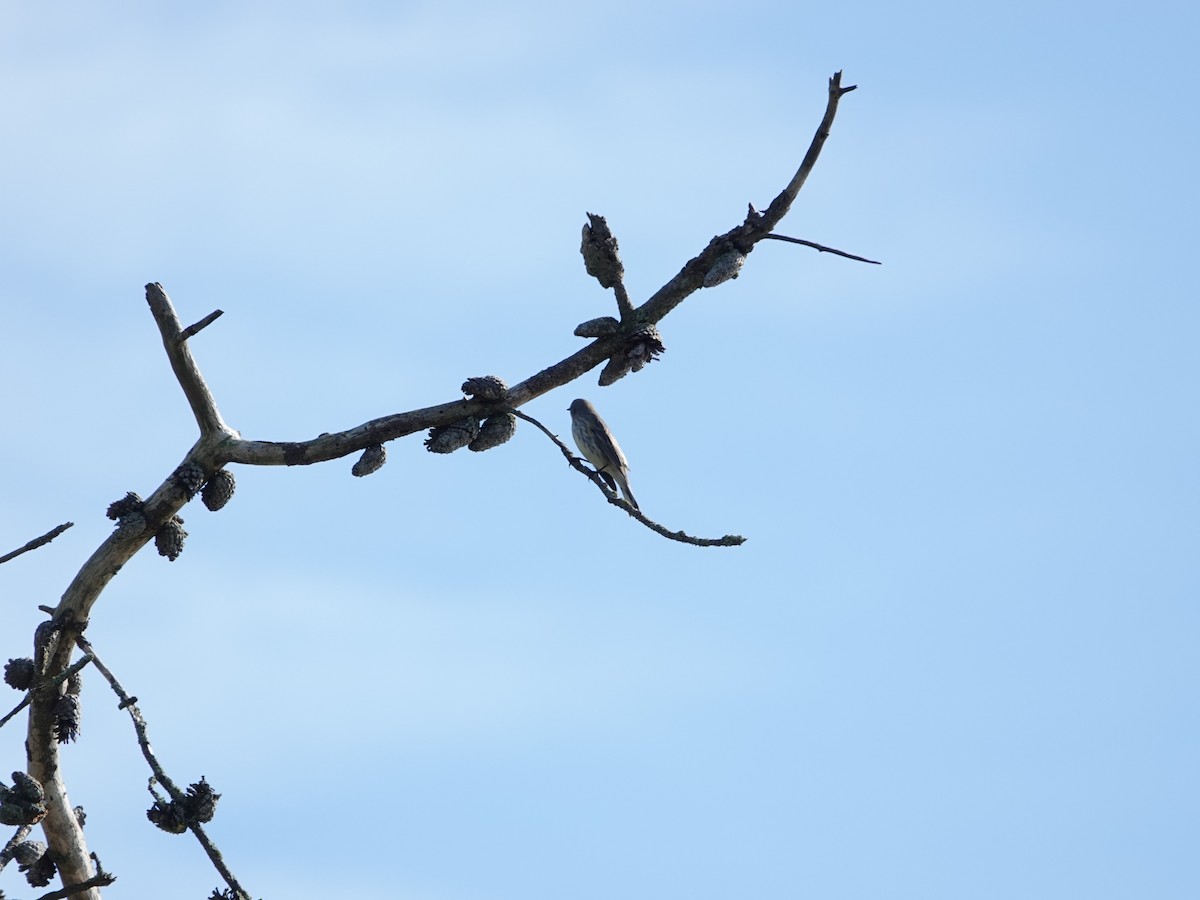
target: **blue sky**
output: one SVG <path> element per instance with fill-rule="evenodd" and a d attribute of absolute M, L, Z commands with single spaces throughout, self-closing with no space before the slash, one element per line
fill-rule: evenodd
<path fill-rule="evenodd" d="M 6 317 L 0 366 L 7 425 L 0 552 L 69 519 L 77 524 L 52 545 L 2 567 L 4 658 L 28 654 L 33 627 L 110 528 L 103 509 L 128 490 L 150 493 L 193 444 L 195 429 L 143 300 L 143 284 L 161 280 L 186 322 L 226 310 L 192 345 L 227 421 L 249 439 L 296 440 L 455 397 L 466 376 L 495 373 L 514 383 L 578 349 L 573 326 L 616 307 L 584 272 L 577 245 L 587 210 L 604 214 L 618 236 L 635 303 L 787 182 L 808 145 L 835 69 L 852 84 L 820 163 L 780 231 L 884 260 L 873 268 L 771 241 L 755 250 L 738 280 L 693 296 L 660 325 L 668 352 L 644 372 L 601 390 L 593 374 L 524 408 L 565 438 L 574 396 L 592 399 L 620 438 L 643 511 L 674 530 L 748 536 L 741 549 L 700 550 L 663 541 L 602 502 L 532 427 L 488 454 L 428 455 L 416 437 L 389 446 L 389 465 L 366 480 L 349 476 L 352 459 L 304 469 L 237 469 L 238 494 L 222 513 L 187 507 L 188 546 L 174 564 L 144 551 L 115 578 L 95 609 L 88 636 L 141 703 L 163 764 L 181 782 L 206 776 L 224 796 L 211 832 L 255 897 L 387 896 L 411 900 L 662 898 L 1186 898 L 1199 894 L 1197 750 L 1197 325 L 1194 282 L 1197 14 L 1190 4 L 781 4 L 539 4 L 462 4 L 4 5 L 0 34 L 0 292 Z M 127 720 L 94 676 L 86 684 L 83 739 L 63 752 L 72 799 L 89 809 L 88 837 L 124 897 L 205 896 L 218 881 L 196 845 L 146 824 L 145 770 Z M 0 730 L 0 772 L 22 765 L 22 731 Z M 0 887 L 18 897 L 31 892 L 7 870 Z"/>

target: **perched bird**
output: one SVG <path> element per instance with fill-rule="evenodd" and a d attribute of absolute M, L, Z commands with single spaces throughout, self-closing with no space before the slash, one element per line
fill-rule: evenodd
<path fill-rule="evenodd" d="M 615 481 L 626 501 L 635 509 L 640 509 L 628 485 L 628 463 L 618 443 L 591 403 L 583 399 L 576 399 L 568 407 L 572 417 L 572 436 L 581 453 L 596 469 L 601 476 Z"/>

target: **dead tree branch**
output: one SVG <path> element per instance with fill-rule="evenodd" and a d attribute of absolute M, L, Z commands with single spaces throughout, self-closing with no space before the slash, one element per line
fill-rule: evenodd
<path fill-rule="evenodd" d="M 91 857 L 96 867 L 96 874 L 84 882 L 73 884 L 67 884 L 61 888 L 41 895 L 35 900 L 66 900 L 66 898 L 76 897 L 93 888 L 105 887 L 111 885 L 117 880 L 116 876 L 104 871 L 96 854 L 92 852 Z"/>
<path fill-rule="evenodd" d="M 842 72 L 838 71 L 830 79 L 825 113 L 800 166 L 789 183 L 762 213 L 750 213 L 741 225 L 712 239 L 704 251 L 684 265 L 680 271 L 636 311 L 643 321 L 658 322 L 704 284 L 706 276 L 720 257 L 731 252 L 746 257 L 757 242 L 766 238 L 788 211 L 813 168 L 828 137 L 842 96 L 858 86 L 841 87 Z"/>
<path fill-rule="evenodd" d="M 776 234 L 769 234 L 763 239 L 783 241 L 814 248 L 820 252 L 828 252 L 849 259 L 875 265 L 882 265 L 879 261 L 869 259 L 807 240 Z"/>
<path fill-rule="evenodd" d="M 575 353 L 535 373 L 496 396 L 462 399 L 381 417 L 340 432 L 323 434 L 307 442 L 246 441 L 225 422 L 193 356 L 190 339 L 219 315 L 215 312 L 184 329 L 168 295 L 157 282 L 146 286 L 146 299 L 159 330 L 170 365 L 197 422 L 199 437 L 174 472 L 144 501 L 137 499 L 138 512 L 120 518 L 120 524 L 81 567 L 53 611 L 53 620 L 40 626 L 35 641 L 35 681 L 32 687 L 27 741 L 28 773 L 44 786 L 48 814 L 42 823 L 65 884 L 86 885 L 96 876 L 62 779 L 54 727 L 54 693 L 44 689 L 64 672 L 97 598 L 114 575 L 161 530 L 176 527 L 177 514 L 195 493 L 195 487 L 213 478 L 228 463 L 265 466 L 307 465 L 339 458 L 424 430 L 464 422 L 508 414 L 532 400 L 579 377 L 605 362 L 628 354 L 634 371 L 663 349 L 654 326 L 700 287 L 713 287 L 735 276 L 756 243 L 767 238 L 790 208 L 814 166 L 827 139 L 842 96 L 855 88 L 841 86 L 841 71 L 830 79 L 825 114 L 795 175 L 763 213 L 752 211 L 740 225 L 711 239 L 706 247 L 642 305 L 634 307 L 619 277 L 614 282 L 621 320 Z M 620 506 L 648 527 L 673 540 L 721 545 L 741 543 L 735 535 L 709 542 L 666 530 L 609 496 L 608 501 Z M 97 888 L 88 886 L 79 897 L 100 900 Z"/>
<path fill-rule="evenodd" d="M 726 535 L 721 538 L 701 538 L 688 535 L 682 531 L 672 532 L 631 506 L 605 485 L 599 473 L 588 466 L 571 452 L 564 442 L 543 425 L 539 420 L 513 409 L 512 414 L 534 425 L 546 435 L 560 450 L 571 466 L 593 482 L 602 493 L 610 504 L 616 506 L 647 527 L 664 537 L 680 542 L 702 547 L 717 546 L 738 546 L 745 542 L 745 538 L 737 535 Z"/>
<path fill-rule="evenodd" d="M 66 530 L 72 527 L 74 523 L 70 522 L 65 522 L 43 535 L 30 541 L 20 548 L 0 557 L 0 564 L 5 563 L 24 553 L 38 548 L 48 543 Z"/>
<path fill-rule="evenodd" d="M 211 313 L 181 331 L 178 338 L 178 342 L 182 342 L 187 340 L 211 324 L 223 314 L 223 310 L 217 309 Z"/>
<path fill-rule="evenodd" d="M 2 871 L 13 858 L 15 852 L 18 845 L 25 841 L 31 833 L 34 826 L 30 825 L 24 825 L 19 827 L 2 849 L 0 849 L 0 871 Z"/>
<path fill-rule="evenodd" d="M 166 773 L 151 747 L 145 719 L 137 705 L 137 698 L 129 695 L 117 678 L 96 654 L 95 649 L 86 638 L 80 636 L 76 639 L 79 647 L 87 653 L 96 668 L 110 685 L 120 702 L 118 708 L 128 711 L 133 723 L 140 749 L 153 773 L 152 784 L 156 782 L 162 785 L 173 801 L 183 802 L 187 796 Z M 198 822 L 188 821 L 188 827 L 196 837 L 215 867 L 230 887 L 241 897 L 250 897 L 225 863 L 221 853 Z"/>
<path fill-rule="evenodd" d="M 42 785 L 48 814 L 40 822 L 64 884 L 83 884 L 95 876 L 81 825 L 68 796 L 61 768 L 55 724 L 55 708 L 59 695 L 58 685 L 69 676 L 67 662 L 86 623 L 64 615 L 39 624 L 34 637 L 34 680 L 27 694 L 30 709 L 26 745 L 28 774 Z M 76 893 L 85 900 L 100 900 L 99 890 L 91 886 Z"/>

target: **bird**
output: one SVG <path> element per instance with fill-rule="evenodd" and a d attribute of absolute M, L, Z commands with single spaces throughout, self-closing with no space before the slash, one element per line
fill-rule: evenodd
<path fill-rule="evenodd" d="M 568 406 L 572 419 L 572 434 L 577 447 L 583 455 L 596 469 L 601 476 L 615 481 L 628 504 L 636 510 L 641 510 L 628 485 L 628 462 L 614 436 L 590 402 L 584 399 L 576 399 Z"/>

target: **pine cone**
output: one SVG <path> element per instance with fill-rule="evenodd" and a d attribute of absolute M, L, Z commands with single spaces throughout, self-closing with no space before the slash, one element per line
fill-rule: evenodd
<path fill-rule="evenodd" d="M 183 521 L 179 516 L 175 515 L 167 522 L 162 525 L 155 534 L 155 545 L 159 554 L 173 561 L 181 554 L 183 546 L 187 533 L 182 527 Z"/>
<path fill-rule="evenodd" d="M 487 418 L 483 423 L 477 437 L 469 443 L 468 448 L 473 451 L 479 452 L 493 448 L 507 442 L 514 435 L 517 422 L 516 416 L 510 413 L 504 413 Z"/>
<path fill-rule="evenodd" d="M 117 520 L 133 512 L 141 512 L 143 507 L 143 500 L 139 495 L 133 492 L 128 492 L 123 498 L 110 504 L 106 513 L 107 517 L 113 520 Z"/>
<path fill-rule="evenodd" d="M 731 249 L 718 257 L 704 276 L 703 285 L 706 288 L 714 287 L 728 280 L 737 278 L 746 259 L 746 255 L 735 249 Z"/>
<path fill-rule="evenodd" d="M 25 840 L 18 844 L 13 851 L 12 858 L 16 860 L 21 867 L 26 868 L 34 863 L 46 852 L 47 846 L 44 842 L 37 840 Z"/>
<path fill-rule="evenodd" d="M 182 490 L 186 498 L 190 500 L 206 481 L 203 469 L 196 464 L 188 462 L 182 465 L 174 472 L 172 477 L 177 486 Z"/>
<path fill-rule="evenodd" d="M 183 810 L 178 804 L 157 799 L 154 804 L 147 812 L 147 818 L 157 827 L 166 832 L 174 834 L 184 834 L 187 830 L 187 824 L 185 815 Z"/>
<path fill-rule="evenodd" d="M 503 379 L 493 375 L 468 378 L 461 387 L 463 393 L 478 400 L 487 401 L 495 401 L 503 399 L 508 389 Z"/>
<path fill-rule="evenodd" d="M 215 809 L 221 795 L 214 792 L 203 776 L 200 781 L 189 786 L 185 803 L 185 811 L 188 819 L 195 822 L 204 823 L 211 821 L 215 813 Z"/>
<path fill-rule="evenodd" d="M 56 701 L 53 712 L 55 736 L 58 743 L 67 743 L 75 741 L 79 735 L 81 712 L 81 705 L 79 697 L 75 694 L 67 693 L 62 696 Z"/>
<path fill-rule="evenodd" d="M 478 435 L 480 430 L 480 422 L 476 416 L 469 416 L 447 425 L 432 428 L 425 442 L 425 447 L 429 452 L 438 453 L 450 453 L 456 450 L 469 445 Z"/>
<path fill-rule="evenodd" d="M 616 318 L 609 316 L 604 316 L 583 322 L 575 327 L 574 334 L 580 337 L 591 338 L 607 336 L 616 333 L 620 323 Z"/>
<path fill-rule="evenodd" d="M 47 850 L 30 866 L 25 871 L 26 878 L 31 887 L 47 887 L 56 874 L 57 870 L 51 851 Z"/>
<path fill-rule="evenodd" d="M 34 673 L 34 661 L 30 658 L 14 658 L 7 661 L 4 672 L 4 681 L 11 687 L 19 691 L 27 691 L 32 684 Z"/>
<path fill-rule="evenodd" d="M 387 457 L 385 447 L 379 443 L 364 449 L 362 454 L 352 467 L 352 474 L 356 477 L 364 477 L 377 471 L 385 464 Z"/>
<path fill-rule="evenodd" d="M 217 511 L 223 508 L 233 496 L 236 485 L 235 479 L 232 473 L 225 469 L 220 469 L 205 483 L 201 492 L 202 502 L 211 511 Z"/>
<path fill-rule="evenodd" d="M 589 275 L 595 277 L 603 288 L 612 288 L 623 276 L 623 265 L 619 257 L 618 243 L 608 226 L 606 220 L 603 216 L 587 213 L 589 222 L 583 226 L 580 252 L 584 256 L 585 267 Z"/>

